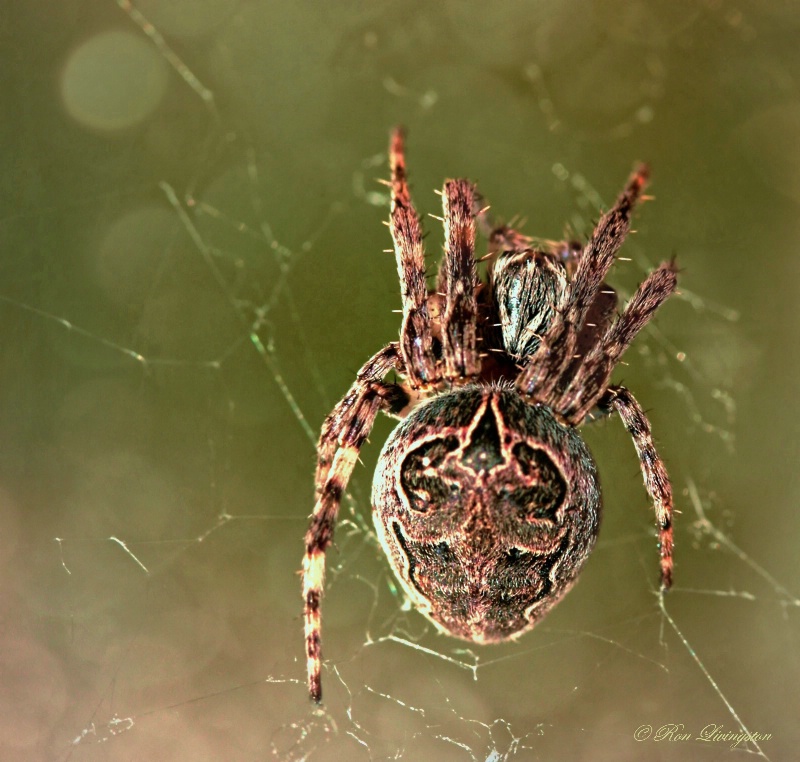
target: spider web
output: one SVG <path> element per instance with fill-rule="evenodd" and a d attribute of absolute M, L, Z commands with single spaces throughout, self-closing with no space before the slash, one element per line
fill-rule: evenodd
<path fill-rule="evenodd" d="M 718 759 L 744 753 L 775 761 L 796 748 L 797 606 L 793 502 L 797 430 L 792 399 L 775 380 L 792 368 L 782 349 L 798 337 L 776 294 L 792 299 L 788 277 L 773 285 L 783 260 L 753 267 L 752 246 L 785 252 L 798 195 L 783 153 L 800 109 L 791 88 L 797 65 L 781 57 L 782 29 L 799 23 L 788 10 L 749 11 L 717 1 L 676 14 L 672 5 L 598 3 L 593 18 L 619 17 L 601 42 L 567 4 L 510 7 L 488 21 L 476 5 L 342 7 L 339 13 L 207 1 L 191 6 L 120 0 L 103 4 L 66 3 L 41 27 L 34 14 L 15 13 L 23 51 L 41 47 L 35 75 L 14 79 L 18 112 L 7 191 L 0 312 L 3 321 L 2 590 L 0 741 L 4 759 L 414 759 L 463 760 L 592 759 Z M 448 174 L 474 175 L 498 211 L 538 203 L 527 231 L 584 238 L 625 177 L 618 156 L 653 155 L 658 203 L 645 205 L 611 282 L 625 296 L 660 259 L 676 254 L 685 268 L 680 293 L 638 340 L 616 375 L 646 406 L 676 488 L 676 584 L 660 596 L 654 529 L 631 441 L 613 418 L 584 429 L 603 478 L 605 515 L 600 541 L 578 586 L 543 623 L 517 643 L 482 649 L 437 635 L 395 586 L 370 525 L 369 486 L 378 451 L 393 422 L 379 420 L 342 506 L 324 600 L 325 706 L 312 708 L 306 699 L 298 570 L 311 502 L 316 430 L 363 360 L 397 334 L 397 279 L 387 247 L 383 140 L 396 121 L 412 121 L 409 166 L 419 209 L 439 213 L 432 189 Z M 770 76 L 772 101 L 741 70 L 709 69 L 705 92 L 742 90 L 728 134 L 740 164 L 714 179 L 752 172 L 728 193 L 684 169 L 716 149 L 712 140 L 665 151 L 655 138 L 688 121 L 701 131 L 705 114 L 697 100 L 674 101 L 679 56 L 689 68 L 710 49 L 714 61 L 745 60 Z M 66 88 L 87 47 L 111 29 L 118 56 L 143 61 L 161 100 L 128 123 L 88 122 Z M 727 232 L 739 219 L 729 210 L 759 210 L 769 222 Z M 479 107 L 466 120 L 454 118 L 466 80 Z M 427 219 L 429 255 L 440 251 L 438 223 Z M 788 127 L 763 139 L 776 109 Z M 592 70 L 623 81 L 613 89 L 592 78 Z M 634 54 L 645 66 L 636 74 L 624 65 Z M 419 47 L 425 64 L 409 65 Z M 353 118 L 366 125 L 351 138 Z"/>

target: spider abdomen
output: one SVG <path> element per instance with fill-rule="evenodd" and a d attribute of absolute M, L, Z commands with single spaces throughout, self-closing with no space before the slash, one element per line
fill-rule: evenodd
<path fill-rule="evenodd" d="M 560 423 L 548 407 L 529 403 L 512 387 L 472 385 L 441 394 L 413 411 L 392 433 L 381 454 L 373 487 L 374 519 L 378 535 L 400 582 L 419 609 L 441 629 L 453 635 L 476 642 L 490 642 L 515 637 L 531 627 L 569 590 L 594 544 L 600 521 L 601 499 L 595 465 L 585 443 L 573 427 Z"/>

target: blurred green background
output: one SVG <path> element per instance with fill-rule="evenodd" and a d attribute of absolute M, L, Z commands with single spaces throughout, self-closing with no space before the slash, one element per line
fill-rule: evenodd
<path fill-rule="evenodd" d="M 3 94 L 0 248 L 0 745 L 2 760 L 549 760 L 717 760 L 749 751 L 770 760 L 793 758 L 798 749 L 798 407 L 796 401 L 800 214 L 800 6 L 789 2 L 622 2 L 233 2 L 229 0 L 7 3 L 2 14 Z M 368 498 L 373 464 L 393 422 L 379 420 L 343 508 L 323 602 L 326 708 L 309 707 L 305 690 L 299 577 L 303 537 L 313 498 L 314 439 L 322 420 L 369 355 L 397 336 L 399 293 L 386 220 L 387 132 L 398 122 L 407 125 L 409 173 L 420 212 L 440 213 L 435 189 L 450 175 L 475 179 L 498 215 L 526 217 L 525 232 L 548 238 L 586 235 L 638 159 L 652 164 L 654 201 L 643 206 L 610 282 L 628 294 L 655 263 L 675 254 L 681 266 L 681 295 L 662 309 L 616 373 L 646 406 L 677 491 L 675 589 L 659 604 L 654 523 L 631 442 L 617 419 L 585 430 L 604 480 L 605 516 L 600 541 L 574 592 L 519 643 L 474 649 L 437 634 L 398 594 L 372 532 Z M 758 744 L 698 739 L 708 727 L 762 734 Z M 426 217 L 428 255 L 441 253 L 441 223 Z"/>

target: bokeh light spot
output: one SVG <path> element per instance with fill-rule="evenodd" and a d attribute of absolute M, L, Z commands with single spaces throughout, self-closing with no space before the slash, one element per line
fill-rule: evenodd
<path fill-rule="evenodd" d="M 70 116 L 81 124 L 92 129 L 115 131 L 126 129 L 143 121 L 156 109 L 166 92 L 168 79 L 166 64 L 155 49 L 144 40 L 128 32 L 110 31 L 94 36 L 72 51 L 61 74 L 61 93 L 64 105 Z"/>

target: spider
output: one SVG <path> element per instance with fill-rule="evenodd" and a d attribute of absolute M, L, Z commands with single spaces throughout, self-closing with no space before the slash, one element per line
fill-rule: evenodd
<path fill-rule="evenodd" d="M 604 414 L 618 413 L 633 440 L 658 526 L 661 589 L 671 586 L 673 559 L 672 490 L 665 466 L 656 451 L 645 412 L 625 386 L 610 385 L 610 374 L 633 339 L 677 286 L 675 260 L 662 263 L 646 277 L 618 316 L 616 293 L 603 282 L 630 228 L 630 216 L 648 180 L 647 166 L 638 166 L 612 208 L 601 217 L 586 245 L 559 243 L 540 245 L 507 225 L 493 225 L 474 186 L 464 179 L 448 180 L 443 186 L 444 255 L 434 290 L 427 289 L 421 222 L 411 201 L 406 174 L 403 131 L 397 128 L 390 139 L 391 195 L 390 228 L 401 286 L 403 315 L 399 341 L 388 344 L 361 367 L 351 388 L 324 421 L 319 439 L 315 505 L 305 540 L 303 591 L 308 684 L 311 700 L 321 702 L 320 602 L 323 590 L 325 556 L 345 488 L 379 411 L 401 419 L 382 449 L 372 485 L 373 518 L 379 540 L 403 588 L 416 607 L 444 633 L 480 644 L 514 639 L 534 626 L 571 589 L 595 542 L 601 515 L 601 497 L 595 463 L 577 427 Z M 474 252 L 476 224 L 485 229 L 489 242 L 487 282 L 479 279 Z"/>

